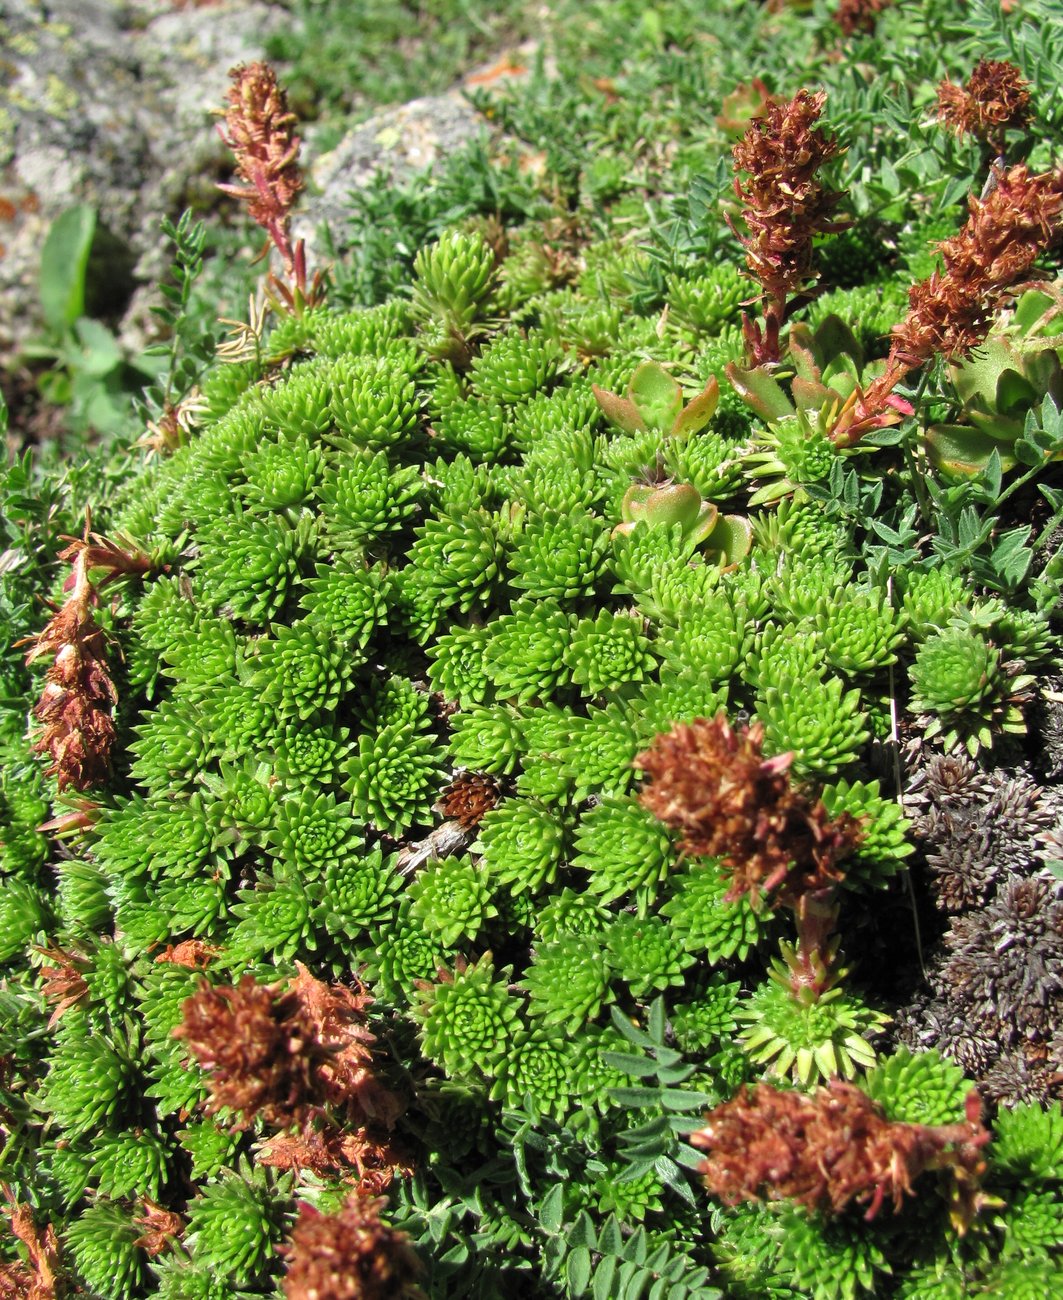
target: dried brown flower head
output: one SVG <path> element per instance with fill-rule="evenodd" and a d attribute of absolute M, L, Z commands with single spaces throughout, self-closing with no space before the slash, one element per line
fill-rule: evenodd
<path fill-rule="evenodd" d="M 350 1180 L 352 1170 L 359 1193 L 376 1195 L 386 1191 L 397 1176 L 409 1176 L 414 1172 L 408 1156 L 377 1130 L 326 1125 L 278 1133 L 257 1146 L 256 1163 L 300 1174 L 308 1172 L 323 1178 L 331 1178 L 339 1174 Z"/>
<path fill-rule="evenodd" d="M 859 824 L 847 814 L 832 820 L 821 801 L 814 801 L 792 787 L 788 773 L 792 755 L 786 754 L 767 759 L 762 756 L 763 728 L 758 724 L 734 731 L 721 711 L 713 720 L 701 719 L 656 737 L 651 747 L 634 760 L 650 777 L 640 801 L 663 822 L 680 830 L 682 851 L 692 855 L 720 857 L 731 876 L 730 899 L 748 894 L 755 903 L 761 891 L 772 893 L 771 902 L 795 907 L 803 895 L 830 887 L 843 876 L 836 866 L 859 842 Z"/>
<path fill-rule="evenodd" d="M 366 1012 L 372 999 L 359 989 L 317 981 L 297 962 L 297 977 L 287 985 L 261 986 L 248 974 L 234 987 L 204 987 L 183 1004 L 183 1021 L 174 1036 L 185 1039 L 193 1056 L 210 1074 L 211 1097 L 204 1108 L 209 1114 L 225 1108 L 236 1113 L 238 1127 L 247 1127 L 256 1116 L 276 1130 L 298 1130 L 298 1136 L 267 1149 L 264 1163 L 323 1170 L 329 1151 L 334 1159 L 327 1169 L 353 1165 L 359 1173 L 388 1171 L 384 1185 L 403 1162 L 394 1157 L 385 1138 L 403 1108 L 398 1099 L 376 1076 L 371 1049 L 375 1039 L 366 1026 Z"/>
<path fill-rule="evenodd" d="M 170 1245 L 173 1240 L 179 1240 L 184 1230 L 185 1224 L 181 1216 L 175 1212 L 164 1208 L 145 1196 L 142 1202 L 142 1212 L 134 1217 L 134 1223 L 143 1230 L 142 1235 L 135 1240 L 134 1244 L 144 1249 L 150 1258 L 154 1258 Z"/>
<path fill-rule="evenodd" d="M 325 283 L 318 273 L 309 288 L 307 284 L 304 242 L 291 243 L 290 213 L 303 184 L 298 157 L 301 142 L 294 129 L 297 119 L 290 109 L 272 68 L 260 61 L 232 68 L 227 110 L 218 110 L 225 123 L 219 126 L 219 134 L 235 156 L 237 174 L 243 184 L 219 184 L 220 190 L 243 201 L 251 218 L 263 228 L 282 259 L 288 284 L 284 285 L 271 276 L 269 282 L 273 297 L 296 314 L 322 300 Z"/>
<path fill-rule="evenodd" d="M 1003 155 L 1006 145 L 1006 132 L 1010 129 L 1024 129 L 1031 118 L 1029 84 L 1022 77 L 1018 68 L 1009 62 L 981 59 L 975 68 L 964 88 L 945 80 L 938 87 L 937 109 L 939 121 L 959 135 L 973 134 L 998 156 Z"/>
<path fill-rule="evenodd" d="M 878 16 L 883 10 L 891 6 L 893 0 L 842 0 L 835 14 L 835 19 L 845 35 L 851 36 L 857 33 L 869 34 L 874 32 Z"/>
<path fill-rule="evenodd" d="M 235 156 L 237 173 L 244 185 L 224 184 L 218 188 L 244 202 L 250 217 L 267 231 L 274 245 L 282 255 L 289 275 L 292 269 L 292 254 L 289 232 L 291 210 L 303 184 L 298 158 L 301 142 L 294 129 L 298 118 L 289 110 L 284 92 L 278 85 L 275 72 L 267 64 L 256 62 L 232 68 L 229 75 L 232 83 L 227 96 L 228 108 L 220 111 L 226 125 L 218 128 L 223 140 Z"/>
<path fill-rule="evenodd" d="M 327 1215 L 302 1203 L 290 1244 L 282 1249 L 289 1261 L 283 1287 L 288 1300 L 420 1300 L 423 1294 L 415 1283 L 423 1267 L 405 1235 L 381 1221 L 380 1214 L 386 1202 L 371 1196 L 354 1195 L 335 1213 Z"/>
<path fill-rule="evenodd" d="M 744 206 L 742 216 L 751 234 L 741 237 L 750 276 L 760 284 L 765 301 L 764 329 L 745 318 L 744 331 L 749 358 L 753 364 L 779 361 L 779 335 L 788 295 L 807 286 L 813 278 L 813 237 L 844 228 L 830 218 L 842 195 L 825 187 L 816 175 L 821 167 L 839 152 L 837 142 L 816 126 L 826 95 L 802 90 L 788 102 L 769 105 L 762 117 L 755 118 L 733 150 L 735 168 L 749 176 L 748 182 L 736 176 L 733 189 Z"/>
<path fill-rule="evenodd" d="M 462 828 L 467 831 L 475 829 L 489 811 L 495 807 L 500 796 L 498 782 L 489 775 L 471 772 L 465 772 L 457 775 L 441 794 L 435 809 L 445 818 L 457 821 Z"/>
<path fill-rule="evenodd" d="M 145 574 L 153 567 L 149 556 L 135 548 L 127 551 L 87 529 L 83 539 L 75 539 L 58 555 L 61 561 L 72 562 L 73 570 L 66 584 L 69 596 L 31 646 L 26 656 L 27 664 L 47 655 L 52 658 L 40 699 L 32 711 L 41 728 L 32 748 L 52 760 L 46 774 L 56 776 L 60 792 L 71 787 L 81 792 L 104 783 L 109 775 L 111 751 L 116 733 L 111 712 L 118 696 L 106 662 L 106 637 L 93 616 L 100 589 L 119 578 Z"/>
<path fill-rule="evenodd" d="M 898 1211 L 914 1180 L 927 1170 L 949 1169 L 954 1175 L 953 1220 L 962 1232 L 982 1205 L 977 1183 L 986 1165 L 980 1151 L 991 1136 L 980 1122 L 980 1101 L 975 1091 L 968 1098 L 966 1122 L 933 1127 L 888 1121 L 876 1104 L 856 1086 L 837 1080 L 810 1095 L 776 1089 L 764 1083 L 742 1088 L 734 1098 L 708 1114 L 706 1127 L 690 1137 L 691 1143 L 709 1153 L 701 1168 L 708 1189 L 727 1204 L 756 1199 L 792 1199 L 812 1210 L 838 1213 L 854 1202 L 868 1206 L 866 1216 L 870 1220 L 888 1198 Z"/>
<path fill-rule="evenodd" d="M 1059 243 L 1063 232 L 1063 169 L 1033 176 L 1023 164 L 991 174 L 991 187 L 983 198 L 969 197 L 969 218 L 957 235 L 939 245 L 945 268 L 910 289 L 908 314 L 892 331 L 891 348 L 884 373 L 853 404 L 831 435 L 846 446 L 881 421 L 881 416 L 894 401 L 893 389 L 907 373 L 939 354 L 951 360 L 967 356 L 984 340 L 995 316 L 1014 288 L 1028 276 L 1038 257 Z"/>
<path fill-rule="evenodd" d="M 56 614 L 38 638 L 35 646 L 27 656 L 27 662 L 46 654 L 54 656 L 40 699 L 33 709 L 33 717 L 42 725 L 33 745 L 35 751 L 51 759 L 47 774 L 56 776 L 59 789 L 85 790 L 104 784 L 110 774 L 110 756 L 116 734 L 111 711 L 118 697 L 106 663 L 106 637 L 91 613 L 90 600 L 78 590 Z"/>
<path fill-rule="evenodd" d="M 337 984 L 327 985 L 313 978 L 303 964 L 297 963 L 298 975 L 286 989 L 281 985 L 263 986 L 245 974 L 237 987 L 204 987 L 184 1003 L 182 1024 L 174 1035 L 185 1039 L 198 1062 L 212 1074 L 209 1113 L 225 1107 L 242 1115 L 245 1126 L 256 1115 L 279 1129 L 308 1121 L 329 1106 L 344 1109 L 348 1118 L 392 1123 L 398 1112 L 397 1100 L 377 1082 L 372 1069 L 371 1047 L 375 1039 L 364 1023 L 371 998 L 361 991 Z"/>
<path fill-rule="evenodd" d="M 175 944 L 170 944 L 153 959 L 154 963 L 169 963 L 191 969 L 205 969 L 222 950 L 200 939 L 187 939 Z"/>
<path fill-rule="evenodd" d="M 891 353 L 910 367 L 919 365 L 937 353 L 951 359 L 969 355 L 985 338 L 994 317 L 1011 287 L 1027 276 L 1039 256 L 1060 239 L 1063 208 L 1063 171 L 1032 176 L 1023 164 L 995 173 L 995 185 L 984 199 L 969 198 L 969 219 L 957 235 L 939 245 L 945 268 L 911 289 L 909 314 L 892 332 Z"/>
<path fill-rule="evenodd" d="M 212 987 L 205 985 L 183 1005 L 183 1021 L 174 1036 L 184 1038 L 199 1064 L 210 1073 L 211 1097 L 205 1108 L 208 1113 L 227 1108 L 239 1115 L 245 1127 L 258 1114 L 268 1123 L 283 1126 L 292 1121 L 308 1094 L 314 1094 L 312 1053 L 292 1053 L 276 1006 L 277 986 L 263 987 L 248 973 L 236 987 Z"/>

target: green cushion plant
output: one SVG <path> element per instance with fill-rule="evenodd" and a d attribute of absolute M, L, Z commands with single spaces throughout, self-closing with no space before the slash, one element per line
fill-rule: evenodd
<path fill-rule="evenodd" d="M 153 396 L 151 457 L 103 448 L 60 489 L 21 462 L 8 473 L 1 618 L 25 644 L 0 660 L 0 1122 L 0 1171 L 20 1245 L 0 1245 L 0 1284 L 26 1295 L 47 1270 L 93 1297 L 428 1296 L 748 1297 L 986 1296 L 1017 1278 L 1049 1295 L 1060 1271 L 1058 1048 L 1060 898 L 1049 789 L 1063 767 L 1058 680 L 1060 415 L 1049 383 L 1016 389 L 1007 405 L 1009 453 L 951 473 L 935 429 L 970 443 L 992 415 L 987 393 L 954 395 L 958 354 L 1013 323 L 995 239 L 1045 276 L 1063 223 L 1063 188 L 1049 166 L 1056 111 L 1026 22 L 959 5 L 842 5 L 841 16 L 728 2 L 708 9 L 734 28 L 734 50 L 683 0 L 648 10 L 592 4 L 592 37 L 563 24 L 557 79 L 473 97 L 545 159 L 463 154 L 465 172 L 355 200 L 353 260 L 315 278 L 288 224 L 297 183 L 291 121 L 262 66 L 238 72 L 226 128 L 274 249 L 266 315 L 187 371 Z M 1046 107 L 1024 116 L 1013 74 L 990 70 L 1021 107 L 994 128 L 967 107 L 974 145 L 926 125 L 926 97 L 975 47 L 1014 57 Z M 998 859 L 919 940 L 907 894 L 978 846 Z M 392 203 L 422 233 L 373 280 L 356 267 L 372 203 Z M 878 64 L 897 91 L 873 132 L 854 107 Z M 904 297 L 931 233 L 949 235 L 938 273 Z M 950 52 L 925 36 L 934 21 L 968 34 Z M 986 129 L 1011 165 L 987 183 Z M 1039 315 L 1037 353 L 1061 350 Z M 994 1142 L 967 1094 L 980 1085 Z"/>

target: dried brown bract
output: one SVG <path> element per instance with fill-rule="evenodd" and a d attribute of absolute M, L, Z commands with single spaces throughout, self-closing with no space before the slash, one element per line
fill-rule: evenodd
<path fill-rule="evenodd" d="M 898 1211 L 916 1178 L 928 1170 L 950 1170 L 954 1176 L 953 1222 L 962 1233 L 982 1205 L 977 1183 L 986 1165 L 981 1152 L 990 1135 L 980 1122 L 980 1103 L 977 1092 L 969 1094 L 966 1122 L 933 1127 L 888 1121 L 874 1101 L 854 1085 L 837 1080 L 811 1095 L 776 1089 L 764 1083 L 742 1088 L 735 1098 L 708 1114 L 706 1127 L 690 1137 L 693 1144 L 709 1153 L 701 1166 L 707 1188 L 727 1204 L 760 1199 L 791 1199 L 812 1210 L 839 1213 L 853 1202 L 868 1206 L 865 1218 L 872 1219 L 887 1198 Z"/>
<path fill-rule="evenodd" d="M 869 34 L 874 32 L 879 14 L 885 9 L 891 6 L 893 0 L 842 0 L 835 14 L 835 19 L 845 35 L 849 36 L 859 33 Z"/>
<path fill-rule="evenodd" d="M 46 1001 L 53 1009 L 48 1022 L 48 1029 L 53 1028 L 67 1010 L 83 1001 L 89 995 L 89 986 L 83 975 L 91 964 L 87 959 L 73 952 L 55 946 L 38 950 L 50 963 L 40 967 L 42 992 Z"/>
<path fill-rule="evenodd" d="M 30 1207 L 17 1204 L 9 1190 L 4 1188 L 13 1235 L 24 1244 L 29 1263 L 0 1261 L 0 1300 L 55 1300 L 60 1267 L 57 1233 L 50 1223 L 42 1233 L 36 1228 Z"/>
<path fill-rule="evenodd" d="M 180 1215 L 159 1205 L 148 1197 L 144 1197 L 142 1203 L 142 1212 L 134 1217 L 134 1223 L 143 1230 L 142 1235 L 135 1240 L 134 1244 L 144 1249 L 150 1258 L 154 1258 L 169 1246 L 172 1241 L 180 1239 L 185 1227 L 184 1221 Z"/>
<path fill-rule="evenodd" d="M 755 903 L 761 891 L 772 894 L 770 902 L 796 908 L 804 895 L 829 888 L 843 876 L 837 865 L 860 841 L 859 824 L 847 814 L 832 820 L 821 801 L 814 801 L 792 787 L 788 773 L 792 755 L 786 754 L 767 759 L 762 756 L 763 729 L 758 723 L 735 732 L 721 711 L 715 719 L 683 724 L 660 736 L 635 761 L 650 777 L 640 801 L 663 822 L 682 831 L 681 848 L 690 855 L 720 857 L 731 876 L 730 899 L 748 894 Z"/>
<path fill-rule="evenodd" d="M 376 1039 L 366 1026 L 366 1014 L 373 999 L 361 989 L 317 981 L 301 963 L 296 963 L 298 975 L 280 1001 L 279 1012 L 285 1022 L 326 1055 L 317 1070 L 317 1086 L 322 1099 L 356 1121 L 375 1122 L 391 1127 L 402 1108 L 398 1100 L 376 1077 L 371 1049 Z"/>
<path fill-rule="evenodd" d="M 205 969 L 222 950 L 200 939 L 187 939 L 176 944 L 170 944 L 160 953 L 153 958 L 154 964 L 169 963 L 191 969 Z"/>
<path fill-rule="evenodd" d="M 423 1267 L 405 1235 L 381 1221 L 380 1214 L 386 1202 L 371 1196 L 354 1195 L 335 1213 L 326 1215 L 302 1203 L 290 1244 L 282 1249 L 289 1261 L 283 1287 L 288 1300 L 418 1300 L 423 1294 L 415 1283 Z"/>
<path fill-rule="evenodd" d="M 836 141 L 816 126 L 826 95 L 802 90 L 787 103 L 769 105 L 763 116 L 755 118 L 732 152 L 736 168 L 749 176 L 748 182 L 735 177 L 734 190 L 744 206 L 742 216 L 751 234 L 739 238 L 745 248 L 748 272 L 761 286 L 765 303 L 763 328 L 744 317 L 743 328 L 750 364 L 779 361 L 779 332 L 783 323 L 787 296 L 806 287 L 813 278 L 813 241 L 815 236 L 841 229 L 845 225 L 830 218 L 842 195 L 825 187 L 817 176 L 819 169 L 840 151 Z"/>
<path fill-rule="evenodd" d="M 1022 77 L 1018 68 L 1009 62 L 981 59 L 975 68 L 964 88 L 946 80 L 938 87 L 937 110 L 939 121 L 959 135 L 973 134 L 997 156 L 1003 155 L 1006 145 L 1006 132 L 1010 129 L 1024 130 L 1031 117 L 1031 105 L 1028 84 Z"/>

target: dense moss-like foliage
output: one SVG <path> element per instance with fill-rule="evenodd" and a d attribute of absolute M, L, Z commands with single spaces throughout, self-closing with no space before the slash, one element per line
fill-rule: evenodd
<path fill-rule="evenodd" d="M 77 542 L 98 625 L 4 658 L 0 854 L 0 1180 L 38 1226 L 0 1249 L 0 1282 L 42 1267 L 101 1299 L 265 1296 L 324 1266 L 303 1253 L 319 1237 L 348 1275 L 409 1233 L 426 1268 L 416 1284 L 434 1298 L 565 1295 L 840 1299 L 1002 1294 L 1051 1294 L 1061 1270 L 1058 805 L 1058 721 L 1059 463 L 1057 287 L 985 315 L 998 339 L 1034 339 L 1036 357 L 985 387 L 933 360 L 858 437 L 843 422 L 880 377 L 910 288 L 986 186 L 982 155 L 925 120 L 928 97 L 974 50 L 1015 58 L 1045 106 L 1007 145 L 1048 169 L 1055 109 L 1028 22 L 953 3 L 864 7 L 848 35 L 817 10 L 677 1 L 649 10 L 595 3 L 557 34 L 559 77 L 482 95 L 521 159 L 469 153 L 438 187 L 377 188 L 352 217 L 353 262 L 337 264 L 333 298 L 276 310 L 254 346 L 208 363 L 195 418 L 166 456 L 98 458 L 63 498 L 11 471 L 1 616 L 13 639 L 35 634 L 33 599 L 62 585 L 43 567 L 91 494 L 98 536 Z M 714 1108 L 764 1080 L 803 1093 L 836 1075 L 856 1082 L 886 1122 L 927 1143 L 980 1143 L 963 1108 L 971 1081 L 1001 1108 L 977 1192 L 941 1160 L 912 1168 L 916 1203 L 829 1215 L 820 1206 L 713 1204 L 685 1140 Z M 757 210 L 739 219 L 726 152 L 772 89 L 781 102 L 814 76 L 829 91 L 822 128 L 846 132 L 844 229 L 788 230 L 776 254 L 808 256 L 798 293 L 771 299 L 781 358 L 740 320 L 758 308 L 736 233 L 768 286 Z M 114 732 L 107 783 L 64 792 L 63 720 L 37 710 L 32 754 L 24 721 L 42 687 L 55 693 L 61 644 L 107 654 Z M 363 261 L 375 203 L 420 233 L 372 276 Z M 246 1009 L 191 1045 L 188 1007 Z M 342 1210 L 351 1190 L 388 1197 L 385 1230 L 372 1209 Z M 147 558 L 111 580 L 115 553 Z M 672 771 L 654 738 L 673 730 Z"/>

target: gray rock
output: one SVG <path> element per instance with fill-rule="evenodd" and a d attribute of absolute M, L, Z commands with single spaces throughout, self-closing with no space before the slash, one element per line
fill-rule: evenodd
<path fill-rule="evenodd" d="M 41 246 L 53 218 L 78 201 L 94 205 L 103 237 L 94 249 L 95 273 L 108 287 L 107 309 L 120 311 L 138 283 L 156 278 L 166 262 L 158 224 L 211 187 L 211 180 L 224 166 L 226 152 L 214 129 L 211 109 L 223 103 L 231 65 L 261 57 L 263 39 L 292 15 L 260 0 L 232 0 L 212 6 L 176 10 L 169 4 L 111 0 L 0 0 L 0 280 L 0 350 L 11 350 L 40 327 L 36 288 Z"/>
<path fill-rule="evenodd" d="M 311 255 L 320 226 L 327 223 L 335 237 L 341 237 L 350 192 L 367 186 L 379 171 L 392 180 L 401 180 L 427 168 L 487 130 L 486 120 L 456 91 L 442 95 L 418 99 L 396 109 L 380 113 L 351 131 L 335 149 L 320 157 L 310 170 L 311 192 L 303 198 L 293 224 L 297 236 L 305 238 Z"/>
<path fill-rule="evenodd" d="M 296 235 L 305 239 L 311 263 L 322 224 L 328 226 L 336 247 L 342 248 L 343 227 L 351 192 L 367 186 L 376 174 L 383 173 L 389 180 L 402 181 L 442 160 L 482 134 L 497 134 L 497 129 L 466 99 L 465 90 L 473 86 L 501 89 L 527 77 L 538 55 L 539 43 L 531 39 L 497 61 L 471 71 L 460 84 L 444 94 L 417 99 L 394 109 L 383 111 L 351 130 L 335 148 L 319 157 L 311 167 L 309 193 L 303 197 L 292 224 Z M 547 58 L 544 70 L 549 77 L 557 74 L 553 59 Z"/>

